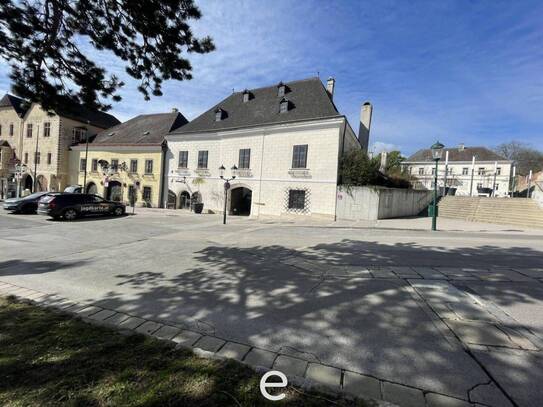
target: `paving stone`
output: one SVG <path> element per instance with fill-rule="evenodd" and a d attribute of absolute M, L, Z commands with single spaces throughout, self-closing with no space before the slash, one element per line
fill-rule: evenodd
<path fill-rule="evenodd" d="M 495 385 L 494 383 L 492 383 L 479 385 L 469 392 L 471 402 L 479 403 L 495 407 L 510 407 L 513 405 L 511 403 Z"/>
<path fill-rule="evenodd" d="M 426 396 L 427 403 L 427 407 L 470 407 L 474 404 L 458 399 L 438 394 L 432 393 L 427 393 Z"/>
<path fill-rule="evenodd" d="M 235 359 L 241 361 L 251 348 L 249 346 L 232 342 L 228 342 L 219 350 L 218 354 L 225 357 Z"/>
<path fill-rule="evenodd" d="M 296 376 L 303 377 L 305 373 L 307 365 L 307 362 L 303 360 L 284 355 L 281 355 L 277 357 L 273 366 L 274 369 L 282 372 L 288 376 Z"/>
<path fill-rule="evenodd" d="M 371 274 L 376 278 L 393 279 L 398 279 L 398 276 L 391 271 L 386 269 L 370 269 Z"/>
<path fill-rule="evenodd" d="M 190 347 L 195 344 L 195 342 L 199 340 L 202 336 L 201 334 L 191 331 L 185 330 L 181 330 L 172 340 L 179 345 L 183 346 Z"/>
<path fill-rule="evenodd" d="M 116 326 L 120 325 L 123 322 L 130 318 L 130 316 L 126 314 L 122 313 L 117 313 L 112 316 L 107 318 L 102 322 L 104 322 L 110 325 Z"/>
<path fill-rule="evenodd" d="M 194 347 L 199 348 L 206 351 L 215 353 L 216 352 L 225 344 L 225 341 L 221 339 L 215 337 L 209 336 L 203 336 L 198 342 L 193 345 Z"/>
<path fill-rule="evenodd" d="M 154 336 L 160 339 L 169 340 L 171 340 L 175 336 L 180 333 L 181 330 L 172 326 L 166 325 L 164 325 L 159 329 L 152 334 Z"/>
<path fill-rule="evenodd" d="M 244 362 L 252 366 L 257 366 L 267 368 L 271 368 L 275 359 L 277 354 L 272 352 L 260 349 L 253 348 L 247 355 L 244 360 Z"/>
<path fill-rule="evenodd" d="M 351 372 L 344 372 L 343 384 L 343 388 L 346 392 L 361 398 L 370 398 L 380 400 L 381 396 L 380 382 L 376 379 L 371 377 Z"/>
<path fill-rule="evenodd" d="M 404 266 L 393 266 L 391 267 L 390 268 L 390 272 L 391 271 L 397 275 L 402 278 L 421 278 L 421 276 L 417 273 L 410 267 Z"/>
<path fill-rule="evenodd" d="M 65 311 L 76 314 L 82 311 L 90 306 L 89 304 L 74 303 L 72 306 L 65 308 Z M 52 303 L 46 303 L 46 305 L 50 306 L 54 306 L 54 304 Z"/>
<path fill-rule="evenodd" d="M 47 294 L 40 292 L 35 291 L 34 293 L 27 296 L 27 298 L 32 300 L 35 301 L 36 299 L 47 295 Z"/>
<path fill-rule="evenodd" d="M 513 348 L 520 348 L 531 349 L 536 349 L 532 343 L 515 332 L 511 330 L 506 333 L 493 324 L 483 322 L 450 320 L 446 322 L 465 344 L 474 344 L 492 346 L 499 346 Z"/>
<path fill-rule="evenodd" d="M 341 382 L 341 370 L 336 368 L 315 363 L 310 363 L 307 369 L 306 377 L 319 383 L 332 387 L 339 387 Z"/>
<path fill-rule="evenodd" d="M 116 311 L 104 309 L 90 316 L 91 319 L 99 321 L 102 321 L 116 314 Z"/>
<path fill-rule="evenodd" d="M 152 321 L 147 321 L 136 328 L 135 331 L 143 334 L 150 335 L 157 330 L 163 325 Z"/>
<path fill-rule="evenodd" d="M 85 308 L 75 312 L 82 317 L 89 317 L 92 315 L 97 313 L 98 312 L 103 310 L 103 308 L 94 306 L 89 306 Z"/>
<path fill-rule="evenodd" d="M 425 405 L 425 400 L 422 391 L 412 388 L 393 383 L 383 382 L 383 399 L 390 402 L 395 403 L 404 407 L 419 407 Z"/>
<path fill-rule="evenodd" d="M 468 320 L 483 321 L 496 322 L 496 318 L 482 307 L 477 304 L 473 303 L 467 302 L 455 302 L 447 303 L 447 306 L 453 311 L 462 319 Z"/>
<path fill-rule="evenodd" d="M 135 329 L 146 321 L 144 319 L 136 317 L 129 317 L 129 318 L 118 324 L 119 328 L 128 329 Z"/>
<path fill-rule="evenodd" d="M 438 271 L 433 269 L 430 267 L 412 267 L 414 271 L 418 273 L 420 275 L 425 279 L 446 279 L 446 276 Z"/>

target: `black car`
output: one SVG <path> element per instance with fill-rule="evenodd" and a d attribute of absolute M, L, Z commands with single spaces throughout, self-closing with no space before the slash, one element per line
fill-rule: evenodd
<path fill-rule="evenodd" d="M 106 200 L 99 196 L 90 194 L 56 193 L 47 195 L 39 202 L 38 209 L 38 214 L 48 215 L 56 219 L 62 218 L 65 220 L 73 220 L 80 216 L 103 215 L 111 215 L 120 216 L 124 214 L 126 208 L 123 203 Z"/>
<path fill-rule="evenodd" d="M 43 196 L 48 194 L 50 192 L 37 192 L 32 194 L 25 197 L 15 198 L 6 199 L 3 204 L 4 209 L 16 213 L 36 213 L 38 202 Z"/>

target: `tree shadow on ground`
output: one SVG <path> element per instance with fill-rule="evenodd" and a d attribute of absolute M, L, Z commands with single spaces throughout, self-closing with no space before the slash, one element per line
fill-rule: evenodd
<path fill-rule="evenodd" d="M 37 309 L 24 304 L 5 301 L 0 298 L 0 397 L 0 404 L 43 405 L 97 405 L 184 406 L 275 405 L 261 397 L 258 388 L 259 377 L 247 367 L 233 362 L 202 359 L 185 350 L 176 350 L 171 346 L 147 339 L 141 335 L 124 336 L 106 328 L 89 325 L 65 315 Z M 289 388 L 285 405 L 329 406 L 327 399 L 318 394 L 303 396 Z M 340 400 L 332 400 L 343 406 L 364 405 Z"/>
<path fill-rule="evenodd" d="M 448 340 L 404 279 L 373 279 L 362 273 L 363 266 L 436 265 L 476 269 L 523 263 L 534 267 L 540 264 L 543 252 L 524 248 L 506 249 L 489 245 L 458 249 L 403 243 L 388 245 L 346 239 L 336 244 L 319 244 L 299 252 L 279 245 L 242 248 L 226 246 L 208 246 L 183 259 L 172 274 L 171 270 L 116 275 L 119 287 L 130 292 L 129 296 L 114 289 L 107 293 L 100 305 L 147 318 L 160 320 L 212 335 L 380 377 L 465 398 L 469 388 L 478 383 L 488 382 L 488 377 L 469 355 L 460 349 L 457 342 Z M 502 303 L 536 303 L 543 300 L 539 293 L 535 297 L 509 289 L 501 299 Z M 308 262 L 308 267 L 288 265 L 285 260 L 294 258 Z M 340 273 L 329 273 L 330 268 L 340 268 L 346 265 L 351 266 Z"/>

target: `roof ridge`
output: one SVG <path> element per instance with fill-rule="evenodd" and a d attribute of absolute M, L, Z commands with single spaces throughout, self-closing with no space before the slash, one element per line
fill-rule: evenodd
<path fill-rule="evenodd" d="M 295 80 L 287 82 L 280 81 L 273 85 L 264 86 L 255 88 L 244 88 L 243 90 L 234 92 L 230 95 L 241 94 L 246 90 L 250 92 L 252 91 L 271 88 L 275 87 L 280 83 L 284 84 L 282 85 L 287 85 L 295 83 L 303 82 L 313 80 L 319 80 L 320 82 L 320 77 L 316 76 L 312 76 L 314 77 L 310 77 L 302 79 Z"/>

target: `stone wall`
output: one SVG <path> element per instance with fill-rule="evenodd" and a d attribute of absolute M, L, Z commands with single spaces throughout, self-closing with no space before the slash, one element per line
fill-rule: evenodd
<path fill-rule="evenodd" d="M 432 191 L 425 191 L 409 189 L 402 189 L 379 187 L 374 186 L 368 187 L 350 187 L 338 186 L 336 216 L 338 220 L 372 220 L 401 217 L 405 217 L 418 215 L 421 211 L 429 205 L 432 199 Z"/>

